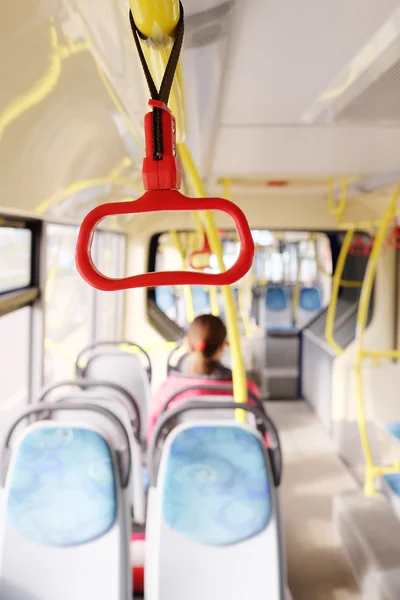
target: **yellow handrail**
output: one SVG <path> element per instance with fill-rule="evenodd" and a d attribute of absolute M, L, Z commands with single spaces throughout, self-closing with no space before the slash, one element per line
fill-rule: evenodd
<path fill-rule="evenodd" d="M 221 289 L 223 296 L 225 305 L 228 339 L 232 357 L 233 369 L 233 378 L 234 398 L 236 403 L 246 403 L 248 400 L 246 374 L 240 346 L 240 338 L 236 310 L 233 293 L 231 287 L 224 285 Z M 195 166 L 190 152 L 185 143 L 178 143 L 178 149 L 179 155 L 194 194 L 198 197 L 202 197 L 206 196 L 206 192 L 203 183 Z M 217 259 L 220 271 L 225 271 L 222 246 L 215 223 L 212 211 L 203 211 L 201 216 L 211 249 Z M 236 418 L 241 422 L 245 422 L 246 418 L 245 412 L 239 409 L 236 413 Z"/>
<path fill-rule="evenodd" d="M 340 356 L 344 351 L 342 347 L 338 345 L 334 337 L 334 326 L 339 292 L 342 280 L 342 276 L 348 253 L 354 234 L 354 229 L 349 229 L 346 233 L 339 255 L 334 275 L 332 279 L 332 287 L 330 303 L 328 307 L 325 334 L 326 340 L 333 350 Z"/>
<path fill-rule="evenodd" d="M 200 215 L 196 211 L 192 211 L 191 215 L 194 222 L 195 227 L 195 231 L 198 239 L 198 244 L 195 249 L 201 248 L 201 244 L 203 243 L 205 233 Z M 215 316 L 220 316 L 220 309 L 218 299 L 218 290 L 216 286 L 209 286 L 208 290 L 210 302 L 210 309 L 211 313 Z"/>
<path fill-rule="evenodd" d="M 245 298 L 244 294 L 245 290 L 244 291 L 243 285 L 239 285 L 238 290 L 238 301 L 240 314 L 246 337 L 252 340 L 254 331 L 246 306 Z"/>
<path fill-rule="evenodd" d="M 57 30 L 54 23 L 54 19 L 51 17 L 49 33 L 50 53 L 49 67 L 37 81 L 27 90 L 15 98 L 0 113 L 0 138 L 4 133 L 5 129 L 13 122 L 28 110 L 41 102 L 54 90 L 58 82 L 62 72 L 62 61 L 69 57 L 89 50 L 89 46 L 86 41 L 82 41 L 75 43 L 70 42 L 66 45 L 61 45 L 58 38 Z"/>
<path fill-rule="evenodd" d="M 298 308 L 300 297 L 301 282 L 300 279 L 301 272 L 302 258 L 297 254 L 298 261 L 297 259 L 297 270 L 295 286 L 294 286 L 292 298 L 292 325 L 295 327 L 297 323 L 298 312 Z"/>
<path fill-rule="evenodd" d="M 186 318 L 188 323 L 191 323 L 194 319 L 194 309 L 192 289 L 190 285 L 185 285 L 181 287 L 183 287 L 185 303 L 186 311 Z M 186 271 L 186 258 L 184 249 L 178 234 L 176 230 L 171 230 L 170 235 L 179 254 L 181 258 L 182 264 L 182 269 Z"/>
<path fill-rule="evenodd" d="M 364 334 L 366 329 L 369 309 L 374 280 L 380 251 L 385 241 L 388 230 L 396 213 L 396 206 L 400 192 L 400 186 L 396 186 L 381 222 L 369 259 L 360 296 L 356 327 L 356 340 L 357 353 L 354 367 L 356 379 L 357 414 L 361 443 L 365 460 L 365 482 L 364 491 L 367 496 L 373 496 L 376 492 L 374 482 L 375 477 L 385 474 L 399 471 L 400 464 L 384 467 L 375 466 L 368 435 L 366 416 L 363 397 L 362 362 L 363 358 L 380 356 L 389 357 L 397 357 L 398 351 L 371 352 L 363 350 Z"/>
<path fill-rule="evenodd" d="M 211 314 L 215 316 L 220 316 L 220 309 L 218 299 L 218 288 L 215 286 L 210 286 L 209 290 L 210 306 Z"/>

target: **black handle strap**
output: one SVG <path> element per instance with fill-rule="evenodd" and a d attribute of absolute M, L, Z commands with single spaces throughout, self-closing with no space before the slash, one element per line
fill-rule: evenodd
<path fill-rule="evenodd" d="M 167 105 L 169 98 L 182 47 L 184 34 L 184 10 L 180 1 L 180 17 L 175 30 L 175 39 L 159 91 L 157 89 L 146 61 L 141 43 L 139 38 L 140 34 L 136 26 L 131 9 L 129 13 L 130 23 L 136 47 L 152 99 L 160 101 Z M 153 109 L 153 156 L 154 160 L 162 160 L 163 156 L 162 123 L 162 109 L 155 107 Z"/>

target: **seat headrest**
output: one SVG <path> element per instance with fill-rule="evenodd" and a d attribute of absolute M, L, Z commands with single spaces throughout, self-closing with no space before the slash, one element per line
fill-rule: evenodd
<path fill-rule="evenodd" d="M 315 287 L 305 287 L 300 290 L 299 302 L 299 306 L 304 310 L 309 311 L 316 311 L 322 308 L 322 300 L 321 293 L 319 289 Z"/>
<path fill-rule="evenodd" d="M 288 304 L 287 295 L 286 290 L 282 287 L 270 287 L 266 289 L 265 301 L 266 307 L 270 310 L 277 311 L 281 311 L 287 308 Z"/>

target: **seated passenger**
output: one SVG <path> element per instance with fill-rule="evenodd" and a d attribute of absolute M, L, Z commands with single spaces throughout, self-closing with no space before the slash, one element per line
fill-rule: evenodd
<path fill-rule="evenodd" d="M 227 333 L 225 325 L 219 317 L 207 314 L 199 316 L 189 326 L 187 337 L 187 344 L 190 350 L 186 359 L 181 362 L 182 366 L 180 370 L 174 369 L 159 389 L 154 399 L 150 410 L 147 433 L 147 439 L 149 440 L 154 427 L 166 401 L 175 393 L 184 388 L 197 385 L 201 386 L 208 383 L 216 385 L 230 383 L 232 382 L 232 371 L 220 363 L 226 344 Z M 200 388 L 195 396 L 208 395 L 231 395 L 232 391 L 212 391 Z M 193 391 L 185 391 L 170 403 L 170 407 L 189 398 L 193 398 Z M 248 390 L 260 398 L 260 391 L 254 382 L 248 380 L 247 385 Z"/>

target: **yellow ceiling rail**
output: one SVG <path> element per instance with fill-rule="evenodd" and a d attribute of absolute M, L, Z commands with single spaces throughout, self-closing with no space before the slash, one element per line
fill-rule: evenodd
<path fill-rule="evenodd" d="M 118 187 L 129 187 L 141 194 L 143 191 L 141 187 L 133 179 L 126 177 L 118 177 L 116 178 L 108 176 L 101 177 L 82 180 L 74 183 L 58 191 L 49 198 L 36 207 L 35 212 L 42 214 L 52 206 L 73 195 L 84 190 L 109 184 Z"/>
<path fill-rule="evenodd" d="M 233 292 L 231 286 L 223 286 L 221 289 L 225 304 L 226 320 L 229 344 L 232 356 L 233 370 L 233 384 L 235 401 L 239 403 L 246 403 L 248 400 L 246 374 L 245 368 L 240 346 L 240 337 L 235 302 Z M 178 145 L 178 152 L 188 180 L 193 191 L 197 197 L 206 197 L 206 191 L 202 181 L 196 168 L 189 150 L 184 142 Z M 215 222 L 212 211 L 203 211 L 201 216 L 211 249 L 217 259 L 219 268 L 221 272 L 225 270 L 222 245 Z M 238 410 L 235 415 L 239 421 L 245 422 L 246 416 L 242 410 Z"/>
<path fill-rule="evenodd" d="M 62 60 L 79 53 L 88 50 L 88 46 L 87 42 L 69 43 L 65 46 L 60 45 L 56 28 L 51 18 L 49 31 L 50 51 L 50 63 L 48 68 L 38 80 L 34 83 L 32 87 L 12 101 L 0 114 L 0 138 L 4 133 L 5 129 L 14 121 L 28 110 L 42 101 L 53 91 L 60 77 L 62 69 Z"/>
<path fill-rule="evenodd" d="M 367 327 L 368 315 L 372 291 L 380 252 L 384 245 L 389 228 L 396 213 L 396 207 L 400 193 L 400 185 L 395 188 L 379 227 L 369 259 L 360 296 L 356 326 L 356 345 L 357 351 L 355 364 L 357 411 L 357 417 L 360 436 L 365 462 L 365 482 L 364 491 L 366 496 L 372 496 L 376 494 L 375 483 L 375 478 L 386 474 L 400 471 L 400 462 L 390 466 L 379 466 L 375 465 L 368 434 L 366 413 L 364 405 L 362 363 L 364 359 L 373 358 L 376 365 L 380 357 L 391 358 L 398 358 L 399 353 L 397 350 L 391 351 L 366 351 L 364 347 L 364 335 Z"/>

